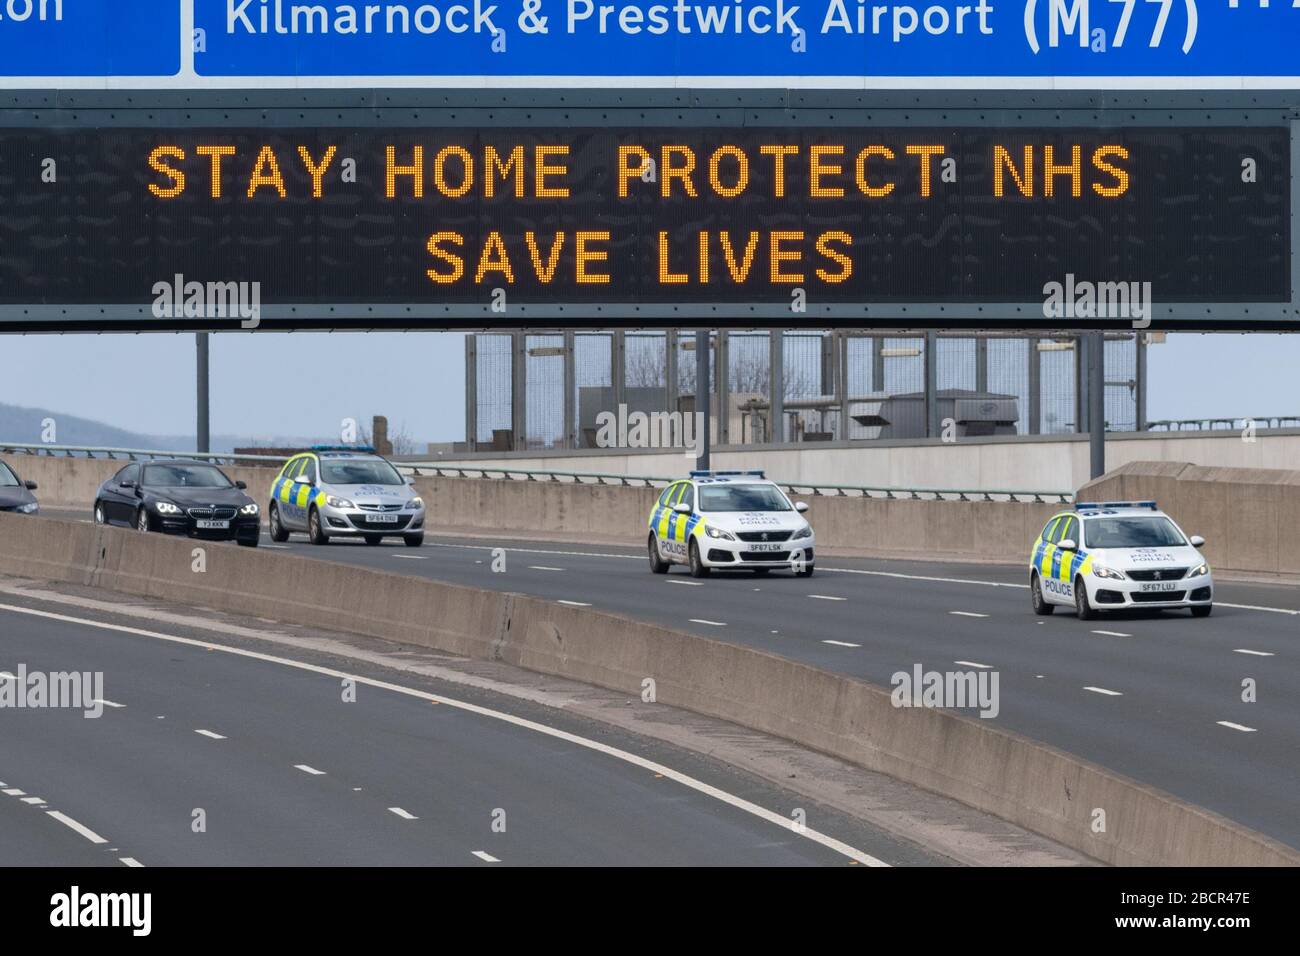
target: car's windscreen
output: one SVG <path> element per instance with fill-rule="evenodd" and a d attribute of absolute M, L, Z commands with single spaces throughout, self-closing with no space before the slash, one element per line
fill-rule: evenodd
<path fill-rule="evenodd" d="M 229 488 L 233 484 L 216 466 L 206 465 L 147 465 L 143 470 L 142 486 L 147 487 L 188 488 Z"/>
<path fill-rule="evenodd" d="M 404 485 L 404 480 L 394 467 L 385 460 L 322 460 L 321 465 L 322 482 L 327 484 L 346 485 Z"/>
<path fill-rule="evenodd" d="M 1097 517 L 1084 520 L 1085 545 L 1090 548 L 1137 548 L 1183 546 L 1187 543 L 1169 518 L 1153 516 L 1149 517 Z"/>
<path fill-rule="evenodd" d="M 0 487 L 16 487 L 21 484 L 16 477 L 6 464 L 0 462 Z"/>
<path fill-rule="evenodd" d="M 784 512 L 792 510 L 790 504 L 775 486 L 766 484 L 728 484 L 724 485 L 699 485 L 699 510 L 703 512 Z"/>

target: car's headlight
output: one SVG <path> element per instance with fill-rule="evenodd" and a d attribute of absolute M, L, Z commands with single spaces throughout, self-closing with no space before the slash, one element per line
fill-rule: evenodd
<path fill-rule="evenodd" d="M 407 504 L 409 508 L 417 510 L 422 509 L 424 505 L 423 499 L 417 496 L 409 500 Z"/>
<path fill-rule="evenodd" d="M 331 507 L 345 509 L 352 509 L 356 506 L 350 500 L 333 496 L 327 496 L 327 504 Z"/>
<path fill-rule="evenodd" d="M 1099 564 L 1093 564 L 1092 573 L 1096 576 L 1102 578 L 1116 580 L 1126 580 L 1125 575 L 1118 571 Z"/>
<path fill-rule="evenodd" d="M 1207 575 L 1210 571 L 1208 563 L 1203 563 L 1191 571 L 1188 577 L 1195 577 Z"/>
<path fill-rule="evenodd" d="M 16 510 L 20 513 L 25 514 L 34 514 L 38 512 L 40 506 L 35 502 L 28 503 L 18 506 Z"/>
<path fill-rule="evenodd" d="M 812 536 L 812 530 L 810 526 L 805 526 L 805 527 L 796 532 L 792 536 L 792 540 L 808 538 Z"/>
<path fill-rule="evenodd" d="M 259 514 L 260 510 L 258 503 L 251 503 L 244 506 L 240 509 L 240 514 L 248 516 Z"/>
<path fill-rule="evenodd" d="M 155 508 L 159 514 L 170 515 L 180 514 L 182 509 L 175 505 L 169 502 L 156 502 Z"/>
<path fill-rule="evenodd" d="M 732 541 L 736 540 L 733 534 L 721 529 L 710 526 L 706 526 L 706 534 L 710 537 L 717 539 L 728 540 Z"/>

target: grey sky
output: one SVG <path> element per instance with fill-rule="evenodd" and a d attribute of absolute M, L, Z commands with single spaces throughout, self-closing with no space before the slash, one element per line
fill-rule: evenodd
<path fill-rule="evenodd" d="M 463 439 L 464 349 L 460 333 L 258 334 L 214 335 L 212 350 L 212 432 L 262 436 L 333 434 L 342 418 L 387 414 L 394 429 L 402 429 L 417 441 L 447 441 Z M 0 402 L 47 408 L 150 434 L 194 434 L 194 340 L 192 335 L 0 336 Z M 1149 413 L 1152 418 L 1300 414 L 1300 335 L 1237 334 L 1233 335 L 1176 335 L 1149 350 L 1150 388 Z"/>

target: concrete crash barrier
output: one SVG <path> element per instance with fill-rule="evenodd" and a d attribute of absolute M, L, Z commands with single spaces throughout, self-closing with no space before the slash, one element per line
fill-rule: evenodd
<path fill-rule="evenodd" d="M 1083 486 L 1077 496 L 1082 501 L 1154 500 L 1189 534 L 1199 534 L 1207 538 L 1203 551 L 1214 570 L 1285 576 L 1300 575 L 1300 551 L 1290 546 L 1290 531 L 1300 525 L 1300 470 L 1206 467 L 1183 462 L 1130 462 Z"/>
<path fill-rule="evenodd" d="M 1043 834 L 1104 862 L 1122 865 L 1300 865 L 1300 852 L 1213 813 L 1066 753 L 975 719 L 933 709 L 895 709 L 887 690 L 760 651 L 705 639 L 659 626 L 519 595 L 492 592 L 334 563 L 84 524 L 0 514 L 0 573 L 45 578 L 316 627 L 336 629 L 474 658 L 499 660 L 534 671 L 593 684 L 640 697 L 652 685 L 656 700 L 774 735 L 936 792 Z M 1094 834 L 1092 825 L 1097 808 L 1106 813 L 1106 831 Z M 207 570 L 194 570 L 194 548 L 203 547 Z"/>

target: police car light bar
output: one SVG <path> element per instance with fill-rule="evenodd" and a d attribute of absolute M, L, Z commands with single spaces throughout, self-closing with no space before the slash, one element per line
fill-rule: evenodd
<path fill-rule="evenodd" d="M 751 470 L 747 471 L 733 470 L 721 470 L 717 471 L 707 470 L 694 470 L 689 473 L 689 477 L 694 478 L 724 477 L 739 476 L 751 476 L 761 478 L 765 478 L 765 472 L 762 470 Z"/>
<path fill-rule="evenodd" d="M 1086 502 L 1078 502 L 1075 506 L 1076 511 L 1081 510 L 1104 509 L 1135 508 L 1148 508 L 1152 510 L 1158 510 L 1156 501 L 1119 501 L 1102 503 Z"/>
<path fill-rule="evenodd" d="M 375 449 L 370 446 L 365 446 L 355 445 L 351 446 L 341 445 L 313 445 L 310 450 L 320 452 L 338 452 L 375 453 Z"/>

